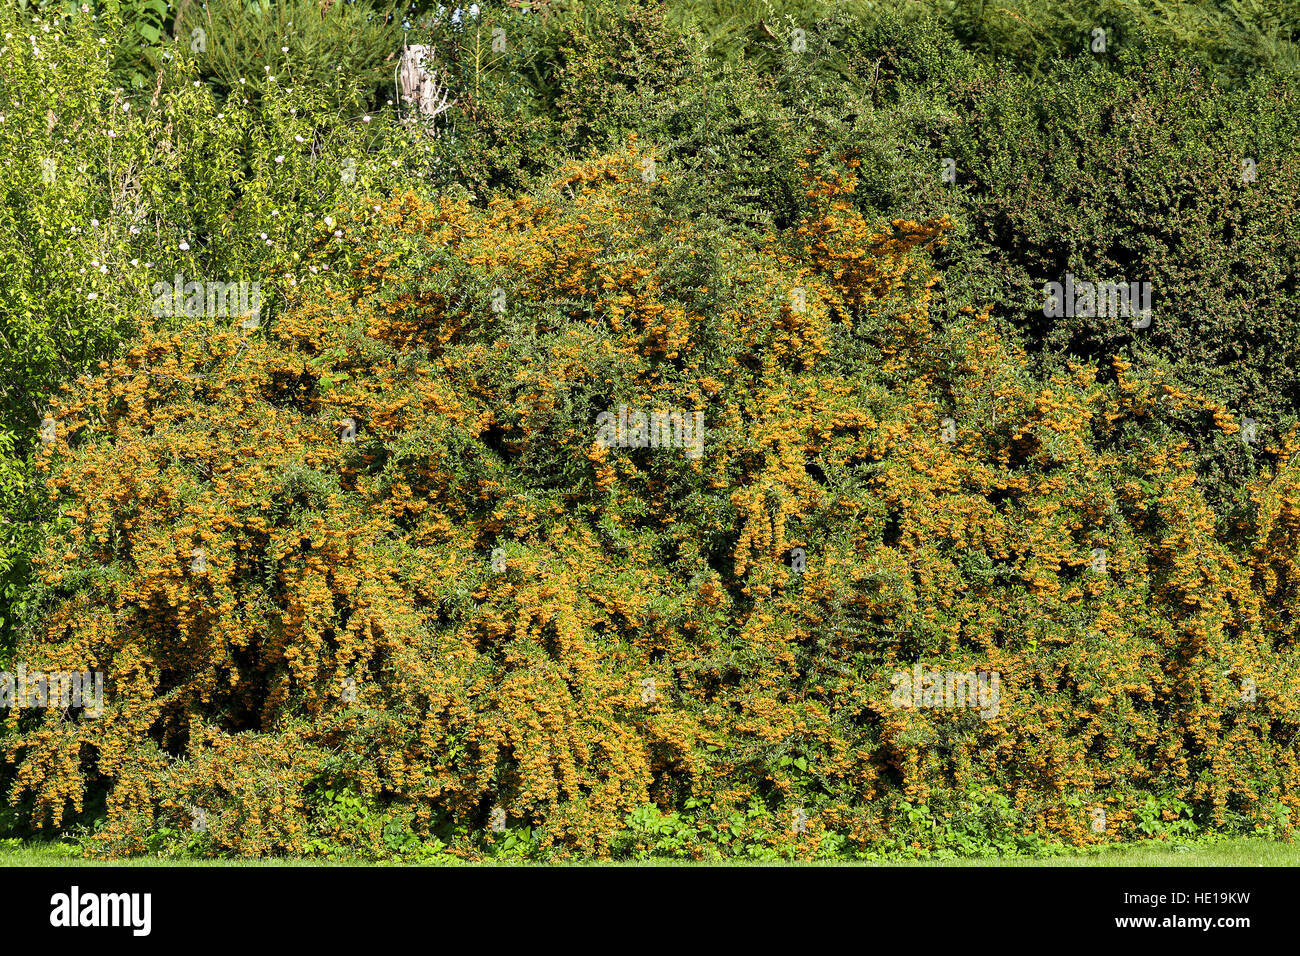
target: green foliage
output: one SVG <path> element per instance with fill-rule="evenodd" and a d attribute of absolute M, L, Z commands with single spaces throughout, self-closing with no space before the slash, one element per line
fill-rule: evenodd
<path fill-rule="evenodd" d="M 127 702 L 102 723 L 10 715 L 0 831 L 11 842 L 42 821 L 68 832 L 67 851 L 248 856 L 300 851 L 327 858 L 544 860 L 571 851 L 639 860 L 1050 856 L 1069 842 L 1187 839 L 1224 831 L 1291 834 L 1296 774 L 1296 423 L 1300 418 L 1297 7 L 1282 0 L 907 1 L 561 0 L 531 9 L 492 0 L 454 22 L 433 3 L 135 0 L 91 5 L 14 3 L 0 10 L 0 285 L 0 666 L 46 658 L 98 662 Z M 891 706 L 889 674 L 936 657 L 962 670 L 995 662 L 1009 677 L 1006 722 Z M 709 458 L 592 451 L 593 417 L 622 403 L 708 411 Z M 1044 286 L 1064 277 L 1151 282 L 1157 311 L 1148 330 L 1105 316 L 1044 317 Z M 157 312 L 157 285 L 176 277 L 262 284 L 261 327 Z M 456 105 L 434 123 L 403 122 L 389 103 L 402 44 L 426 43 Z M 177 555 L 201 539 L 221 574 L 197 581 Z M 1108 547 L 1116 576 L 1088 577 L 1087 554 Z M 363 701 L 341 703 L 335 685 L 351 667 Z M 333 422 L 347 417 L 361 437 L 341 450 Z M 664 696 L 638 706 L 640 682 L 654 676 Z M 1241 416 L 1259 420 L 1258 440 L 1242 442 Z M 795 546 L 812 557 L 797 575 L 786 562 Z M 1109 828 L 1090 831 L 1087 814 L 1105 806 Z M 1260 700 L 1239 697 L 1245 676 L 1259 679 Z"/>
<path fill-rule="evenodd" d="M 1189 836 L 1195 833 L 1197 828 L 1193 818 L 1193 809 L 1184 802 L 1174 797 L 1166 796 L 1160 799 L 1153 795 L 1148 795 L 1144 803 L 1138 806 L 1134 812 L 1136 830 L 1146 838 L 1177 836 Z"/>
<path fill-rule="evenodd" d="M 995 85 L 976 79 L 954 91 L 952 111 L 961 119 L 933 135 L 929 163 L 937 173 L 939 156 L 953 157 L 958 171 L 954 215 L 966 232 L 943 261 L 955 301 L 991 302 L 1014 321 L 1046 370 L 1078 358 L 1104 368 L 1113 357 L 1168 371 L 1174 385 L 1260 422 L 1254 447 L 1208 430 L 1205 413 L 1158 408 L 1156 421 L 1186 436 L 1200 456 L 1211 497 L 1222 508 L 1239 507 L 1238 493 L 1271 442 L 1288 430 L 1300 413 L 1293 369 L 1300 363 L 1300 329 L 1293 319 L 1300 305 L 1300 238 L 1290 226 L 1300 185 L 1300 112 L 1295 108 L 1300 88 L 1294 79 L 1263 75 L 1236 91 L 1221 90 L 1169 53 L 1124 54 L 1113 72 L 1073 67 L 1050 79 L 1003 78 Z M 1122 316 L 1044 317 L 1046 282 L 1062 282 L 1067 271 L 1082 280 L 1150 282 L 1154 308 L 1151 328 L 1138 330 Z"/>
<path fill-rule="evenodd" d="M 327 111 L 361 114 L 384 89 L 389 100 L 393 97 L 394 77 L 403 39 L 398 5 L 352 0 L 208 0 L 200 7 L 196 4 L 178 19 L 178 38 L 197 53 L 201 67 L 228 99 L 260 101 L 270 87 L 304 87 L 326 97 Z"/>
<path fill-rule="evenodd" d="M 0 31 L 25 37 L 0 45 L 0 151 L 14 158 L 0 187 L 0 272 L 7 291 L 0 304 L 0 648 L 8 648 L 27 580 L 26 554 L 41 535 L 36 525 L 46 513 L 24 462 L 39 444 L 36 431 L 57 387 L 116 353 L 120 343 L 153 319 L 164 325 L 183 321 L 184 316 L 154 316 L 158 282 L 170 284 L 177 273 L 190 280 L 263 283 L 263 319 L 273 315 L 294 292 L 317 281 L 303 263 L 302 247 L 339 203 L 373 189 L 378 182 L 417 181 L 437 159 L 426 149 L 414 149 L 389 112 L 368 122 L 351 122 L 335 113 L 330 87 L 270 85 L 257 105 L 219 100 L 198 78 L 190 52 L 176 48 L 166 79 L 153 94 L 135 96 L 117 86 L 103 24 L 78 11 L 67 19 L 22 22 L 13 9 L 0 9 Z"/>
<path fill-rule="evenodd" d="M 1224 80 L 1244 80 L 1261 70 L 1296 71 L 1300 66 L 1300 14 L 1289 0 L 1086 0 L 1004 0 L 995 4 L 976 0 L 926 0 L 921 5 L 889 0 L 879 6 L 929 9 L 969 48 L 1020 71 L 1046 73 L 1063 60 L 1077 59 L 1108 63 L 1118 50 L 1154 41 L 1172 44 Z M 1093 51 L 1094 30 L 1105 30 L 1106 50 Z"/>
<path fill-rule="evenodd" d="M 465 190 L 483 204 L 494 191 L 517 193 L 528 179 L 559 162 L 558 122 L 546 104 L 554 93 L 548 51 L 540 40 L 550 28 L 539 17 L 487 1 L 477 19 L 466 16 L 453 25 L 448 16 L 425 15 L 415 18 L 404 38 L 408 45 L 427 44 L 434 50 L 430 64 L 456 107 L 420 138 L 433 159 L 422 170 L 430 186 Z"/>
<path fill-rule="evenodd" d="M 43 25 L 59 18 L 76 19 L 84 5 L 86 14 L 97 19 L 113 43 L 107 54 L 115 84 L 138 90 L 143 89 L 153 82 L 157 74 L 163 49 L 169 39 L 169 29 L 177 6 L 169 0 L 18 0 L 10 6 L 17 12 Z M 184 9 L 192 0 L 181 0 L 180 7 Z"/>
<path fill-rule="evenodd" d="M 315 835 L 304 844 L 304 854 L 338 858 L 369 858 L 392 859 L 415 863 L 427 863 L 439 856 L 446 847 L 437 837 L 422 839 L 412 830 L 410 816 L 399 813 L 386 813 L 352 787 L 341 788 L 323 787 L 313 805 L 313 828 Z"/>

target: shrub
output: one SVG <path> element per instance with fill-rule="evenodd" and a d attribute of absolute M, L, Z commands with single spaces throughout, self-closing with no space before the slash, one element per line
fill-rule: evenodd
<path fill-rule="evenodd" d="M 1030 350 L 1047 370 L 1077 358 L 1104 370 L 1116 356 L 1141 367 L 1165 367 L 1176 386 L 1258 420 L 1260 433 L 1274 439 L 1286 433 L 1298 414 L 1291 370 L 1297 362 L 1294 314 L 1300 249 L 1288 223 L 1298 182 L 1293 81 L 1263 75 L 1238 92 L 1219 91 L 1188 66 L 1163 56 L 1125 56 L 1117 73 L 1074 68 L 1043 82 L 1004 76 L 995 85 L 977 79 L 955 98 L 956 113 L 966 117 L 935 139 L 934 154 L 954 157 L 959 174 L 957 219 L 963 226 L 955 254 L 941 262 L 957 300 L 994 303 L 1017 323 Z M 1192 441 L 1210 500 L 1221 509 L 1235 508 L 1267 442 L 1224 441 L 1200 412 L 1165 408 L 1159 416 Z M 1067 272 L 1083 280 L 1149 282 L 1154 306 L 1150 328 L 1135 329 L 1127 317 L 1097 316 L 1045 317 L 1046 282 L 1062 282 Z"/>
<path fill-rule="evenodd" d="M 936 322 L 928 257 L 952 228 L 946 220 L 873 225 L 851 206 L 857 162 L 810 151 L 801 220 L 758 241 L 713 240 L 657 211 L 674 169 L 646 183 L 636 145 L 563 171 L 551 183 L 478 211 L 463 200 L 365 199 L 334 234 L 323 228 L 309 261 L 334 278 L 254 332 L 206 322 L 150 332 L 80 382 L 57 408 L 58 436 L 40 453 L 40 473 L 61 512 L 36 563 L 40 584 L 20 657 L 33 669 L 104 669 L 110 700 L 101 719 L 17 711 L 10 716 L 11 800 L 44 826 L 65 825 L 102 791 L 108 816 L 99 849 L 132 853 L 181 806 L 208 806 L 207 853 L 297 852 L 329 838 L 372 846 L 436 840 L 464 853 L 497 846 L 496 819 L 532 854 L 628 852 L 667 839 L 671 852 L 781 856 L 959 849 L 1011 820 L 1008 853 L 1122 837 L 1152 827 L 1150 806 L 1186 806 L 1199 825 L 1232 830 L 1276 825 L 1275 808 L 1296 805 L 1298 674 L 1294 440 L 1276 450 L 1276 469 L 1250 483 L 1251 512 L 1223 525 L 1206 504 L 1185 446 L 1151 419 L 1161 404 L 1199 408 L 1232 432 L 1231 414 L 1120 361 L 1106 379 L 1081 366 L 1041 381 L 990 315 L 968 310 Z M 598 442 L 599 412 L 619 407 L 704 412 L 703 454 Z M 993 713 L 898 704 L 896 676 L 915 667 L 999 673 L 1004 693 Z M 328 792 L 360 800 L 353 833 L 341 835 Z"/>
<path fill-rule="evenodd" d="M 8 7 L 0 9 L 0 151 L 14 159 L 0 188 L 0 265 L 6 289 L 0 309 L 0 543 L 0 656 L 12 648 L 10 628 L 25 597 L 29 551 L 41 538 L 40 522 L 49 515 L 33 492 L 28 461 L 53 390 L 115 352 L 144 326 L 175 327 L 178 316 L 152 314 L 158 281 L 262 282 L 266 287 L 261 310 L 265 319 L 284 305 L 273 278 L 296 270 L 315 223 L 378 180 L 418 182 L 437 158 L 394 125 L 390 112 L 349 124 L 330 110 L 323 90 L 272 86 L 257 104 L 221 103 L 198 81 L 192 57 L 179 49 L 154 90 L 140 97 L 114 86 L 107 26 L 82 13 L 25 23 Z M 311 284 L 306 270 L 287 291 Z"/>
<path fill-rule="evenodd" d="M 365 0 L 344 2 L 329 0 L 207 0 L 200 11 L 196 8 L 178 19 L 180 42 L 195 49 L 204 71 L 226 96 L 257 98 L 273 83 L 282 87 L 303 86 L 327 97 L 328 110 L 358 115 L 375 102 L 377 91 L 386 89 L 388 99 L 393 97 L 395 65 L 402 48 L 401 22 L 397 6 L 373 5 Z"/>

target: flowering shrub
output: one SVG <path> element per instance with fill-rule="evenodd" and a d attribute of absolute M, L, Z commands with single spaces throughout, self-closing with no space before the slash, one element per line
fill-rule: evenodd
<path fill-rule="evenodd" d="M 915 11 L 807 0 L 473 5 L 468 10 L 309 2 L 172 6 L 18 3 L 0 14 L 0 553 L 0 831 L 78 832 L 92 851 L 551 858 L 561 855 L 757 859 L 1049 852 L 1210 830 L 1289 836 L 1300 797 L 1300 613 L 1294 373 L 1294 45 L 1291 19 L 1247 17 L 1217 39 L 1184 35 L 1185 5 L 1161 14 L 1171 53 L 1127 0 L 1104 52 L 1087 48 L 1093 8 L 1074 4 L 1031 38 L 1019 18 L 1054 3 Z M 1067 276 L 1154 285 L 1155 323 L 1043 307 L 1044 284 Z M 433 123 L 405 122 L 386 101 L 400 43 L 426 44 L 453 105 Z M 49 675 L 103 675 L 104 707 L 61 702 Z"/>
<path fill-rule="evenodd" d="M 350 123 L 329 111 L 324 90 L 270 84 L 257 104 L 235 95 L 222 100 L 198 80 L 193 58 L 181 47 L 150 97 L 133 97 L 113 84 L 113 52 L 102 26 L 81 12 L 26 22 L 7 7 L 0 9 L 0 152 L 11 159 L 0 187 L 0 268 L 6 293 L 0 301 L 0 571 L 0 661 L 12 650 L 10 630 L 26 597 L 27 556 L 41 537 L 39 522 L 48 515 L 33 494 L 29 459 L 53 389 L 115 352 L 145 325 L 176 327 L 186 316 L 153 310 L 157 282 L 262 282 L 262 316 L 269 319 L 287 300 L 268 278 L 277 276 L 289 291 L 312 281 L 312 274 L 294 275 L 315 226 L 342 198 L 364 193 L 375 181 L 417 181 L 437 160 L 426 149 L 409 154 L 390 114 Z"/>
<path fill-rule="evenodd" d="M 986 312 L 936 316 L 929 253 L 948 240 L 949 220 L 871 225 L 851 204 L 857 161 L 811 150 L 803 161 L 804 213 L 796 224 L 752 241 L 720 238 L 658 211 L 674 173 L 632 142 L 624 151 L 570 166 L 530 194 L 475 209 L 464 200 L 370 193 L 322 225 L 304 260 L 320 280 L 257 330 L 211 318 L 147 330 L 120 355 L 93 368 L 53 406 L 54 436 L 37 454 L 37 472 L 57 512 L 34 564 L 37 581 L 20 658 L 34 668 L 103 670 L 108 701 L 100 719 L 14 709 L 6 738 L 11 799 L 36 826 L 59 828 L 102 807 L 101 852 L 142 852 L 159 827 L 191 830 L 203 852 L 253 855 L 352 845 L 375 853 L 425 840 L 459 852 L 740 854 L 762 857 L 950 851 L 1009 828 L 1011 851 L 1152 833 L 1165 808 L 1182 805 L 1202 827 L 1281 829 L 1296 805 L 1300 722 L 1294 445 L 1276 448 L 1277 468 L 1250 485 L 1251 512 L 1229 527 L 1205 504 L 1185 446 L 1151 438 L 1149 419 L 1170 404 L 1235 431 L 1232 414 L 1119 362 L 1104 379 L 1086 368 L 1036 381 L 1024 354 Z M 597 441 L 599 414 L 621 408 L 704 413 L 703 453 Z M 1002 698 L 984 711 L 898 698 L 898 677 L 920 668 L 999 674 Z"/>

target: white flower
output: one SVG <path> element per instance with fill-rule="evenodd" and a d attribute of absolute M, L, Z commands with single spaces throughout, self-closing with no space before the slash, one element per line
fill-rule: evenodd
<path fill-rule="evenodd" d="M 97 292 L 90 292 L 87 297 L 88 301 L 92 301 L 97 299 Z"/>
<path fill-rule="evenodd" d="M 286 46 L 284 46 L 280 48 L 282 53 L 286 53 L 289 52 L 289 48 Z"/>
<path fill-rule="evenodd" d="M 130 107 L 129 103 L 124 102 L 121 107 L 123 112 L 129 112 Z"/>
<path fill-rule="evenodd" d="M 139 233 L 140 229 L 136 226 L 131 226 L 129 229 L 130 234 L 134 235 Z"/>
<path fill-rule="evenodd" d="M 326 216 L 323 220 L 327 227 L 333 228 L 335 223 L 332 217 Z"/>
<path fill-rule="evenodd" d="M 295 141 L 299 143 L 305 142 L 302 136 L 300 135 L 295 135 Z"/>
<path fill-rule="evenodd" d="M 135 258 L 129 261 L 132 266 L 138 266 L 139 262 L 139 260 Z"/>
<path fill-rule="evenodd" d="M 101 265 L 99 269 L 101 274 L 106 274 L 108 270 L 106 265 Z"/>
<path fill-rule="evenodd" d="M 190 247 L 187 241 L 181 241 L 178 248 L 182 251 L 189 251 Z"/>
<path fill-rule="evenodd" d="M 96 219 L 92 218 L 90 222 L 92 227 L 98 227 L 100 222 Z"/>
<path fill-rule="evenodd" d="M 219 119 L 219 120 L 224 118 L 224 113 L 220 113 L 217 115 L 217 119 Z"/>
<path fill-rule="evenodd" d="M 115 138 L 116 134 L 114 130 L 109 129 L 106 134 L 108 138 Z"/>
<path fill-rule="evenodd" d="M 368 115 L 364 115 L 363 118 L 363 122 L 368 123 L 371 121 L 371 117 Z"/>
<path fill-rule="evenodd" d="M 276 156 L 274 161 L 278 164 L 283 162 L 285 157 L 281 154 Z"/>
<path fill-rule="evenodd" d="M 341 230 L 335 230 L 333 234 L 336 237 L 342 238 L 342 234 Z"/>

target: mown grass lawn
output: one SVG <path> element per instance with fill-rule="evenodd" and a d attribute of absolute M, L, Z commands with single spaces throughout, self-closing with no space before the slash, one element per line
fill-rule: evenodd
<path fill-rule="evenodd" d="M 911 865 L 932 866 L 987 866 L 1150 867 L 1173 866 L 1208 867 L 1281 867 L 1300 866 L 1300 843 L 1287 844 L 1263 839 L 1239 838 L 1204 844 L 1183 843 L 1172 845 L 1151 842 L 1111 849 L 1100 852 L 1041 859 L 996 858 L 966 859 L 951 861 L 925 861 Z"/>
<path fill-rule="evenodd" d="M 986 857 L 951 860 L 894 861 L 884 862 L 753 863 L 748 861 L 725 861 L 715 865 L 817 866 L 1006 867 L 1283 867 L 1300 866 L 1300 845 L 1253 838 L 1236 838 L 1204 843 L 1146 844 L 1109 848 L 1102 851 L 1039 859 Z M 269 860 L 215 860 L 155 856 L 109 861 L 70 857 L 58 847 L 38 844 L 0 850 L 0 867 L 143 867 L 166 866 L 264 867 L 381 866 L 405 864 L 351 859 L 292 858 Z M 599 865 L 628 867 L 646 865 L 687 866 L 711 865 L 679 860 L 655 860 L 648 864 L 633 862 L 603 862 Z M 525 865 L 517 861 L 487 860 L 477 866 Z M 449 864 L 467 866 L 463 861 L 448 859 Z"/>

